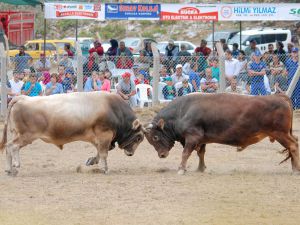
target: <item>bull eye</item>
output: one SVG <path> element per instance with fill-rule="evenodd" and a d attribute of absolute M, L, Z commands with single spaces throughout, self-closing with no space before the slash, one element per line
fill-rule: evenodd
<path fill-rule="evenodd" d="M 158 141 L 159 139 L 159 137 L 158 136 L 154 136 L 153 139 L 153 141 Z"/>
<path fill-rule="evenodd" d="M 141 140 L 141 138 L 139 137 L 137 137 L 137 142 L 140 142 Z"/>

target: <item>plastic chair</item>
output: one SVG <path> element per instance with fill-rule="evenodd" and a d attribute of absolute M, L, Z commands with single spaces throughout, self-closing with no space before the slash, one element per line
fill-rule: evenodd
<path fill-rule="evenodd" d="M 163 82 L 159 82 L 158 91 L 158 99 L 160 103 L 164 103 L 172 101 L 170 100 L 165 99 L 162 91 L 163 89 L 167 84 Z"/>
<path fill-rule="evenodd" d="M 149 102 L 152 106 L 152 101 L 153 100 L 149 99 L 148 92 L 149 89 L 152 97 L 153 95 L 153 91 L 152 86 L 151 86 L 147 84 L 139 84 L 137 85 L 136 86 L 137 97 L 139 104 L 140 108 L 143 108 L 145 103 L 148 103 L 148 107 L 149 106 Z"/>

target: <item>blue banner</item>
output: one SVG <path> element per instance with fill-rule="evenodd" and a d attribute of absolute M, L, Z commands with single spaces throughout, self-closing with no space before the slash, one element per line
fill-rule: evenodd
<path fill-rule="evenodd" d="M 113 19 L 120 20 L 159 20 L 160 16 L 160 4 L 105 4 L 105 19 L 106 19 L 115 20 Z"/>

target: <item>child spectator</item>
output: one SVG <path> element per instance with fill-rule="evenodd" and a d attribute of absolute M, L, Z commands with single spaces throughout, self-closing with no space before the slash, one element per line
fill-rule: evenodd
<path fill-rule="evenodd" d="M 278 56 L 279 55 L 273 55 L 273 61 L 270 65 L 270 71 L 271 75 L 270 77 L 271 87 L 273 87 L 276 81 L 275 80 L 280 81 L 284 81 L 284 78 L 283 80 L 281 79 L 287 76 L 282 74 L 286 71 L 285 70 L 284 65 L 280 60 Z M 279 76 L 281 77 L 277 80 L 277 76 Z M 287 83 L 286 84 L 287 86 Z"/>
<path fill-rule="evenodd" d="M 219 82 L 220 78 L 220 70 L 218 66 L 218 60 L 215 56 L 214 58 L 212 58 L 211 62 L 212 66 L 211 67 L 212 73 L 212 77 L 218 80 Z"/>
<path fill-rule="evenodd" d="M 192 92 L 191 91 L 188 81 L 188 79 L 187 81 L 186 79 L 182 81 L 182 87 L 179 88 L 178 92 L 178 96 L 184 96 Z"/>
<path fill-rule="evenodd" d="M 146 79 L 144 75 L 145 74 L 140 72 L 135 80 L 134 79 L 135 85 L 142 84 L 149 84 L 149 80 Z"/>
<path fill-rule="evenodd" d="M 239 45 L 236 43 L 233 44 L 232 56 L 237 59 L 239 54 L 239 48 L 238 50 Z"/>
<path fill-rule="evenodd" d="M 212 77 L 212 72 L 211 68 L 207 68 L 205 71 L 206 76 L 204 77 L 206 78 L 202 78 L 200 82 L 201 84 L 201 88 L 203 92 L 208 93 L 216 93 L 216 92 L 218 88 L 218 83 L 217 79 Z"/>
<path fill-rule="evenodd" d="M 191 65 L 191 70 L 189 74 L 189 81 L 192 85 L 193 86 L 192 90 L 193 92 L 197 92 L 199 91 L 201 78 L 199 73 L 197 72 L 198 68 L 198 64 L 195 62 L 194 61 Z"/>
<path fill-rule="evenodd" d="M 167 73 L 167 68 L 163 65 L 160 70 L 160 81 L 163 82 L 165 78 L 170 76 L 171 75 Z"/>
<path fill-rule="evenodd" d="M 24 84 L 24 82 L 23 81 L 19 79 L 19 73 L 14 72 L 13 75 L 13 79 L 9 80 L 8 85 L 8 101 L 9 101 L 14 97 L 20 95 L 21 95 L 21 90 Z"/>
<path fill-rule="evenodd" d="M 72 91 L 74 91 L 73 78 L 74 74 L 73 70 L 67 69 L 65 72 L 65 76 L 63 77 L 62 84 L 64 93 L 74 92 Z"/>
<path fill-rule="evenodd" d="M 101 84 L 101 89 L 99 90 L 104 91 L 110 92 L 111 87 L 110 80 L 107 79 L 106 74 L 108 73 L 104 73 L 102 70 L 99 74 L 99 79 L 102 85 Z"/>
<path fill-rule="evenodd" d="M 58 78 L 58 74 L 54 73 L 52 73 L 51 76 L 51 80 L 48 84 L 47 82 L 45 93 L 47 95 L 49 95 L 60 94 L 64 92 L 63 89 L 63 88 L 62 84 L 61 84 L 57 82 Z"/>
<path fill-rule="evenodd" d="M 36 75 L 32 73 L 29 77 L 29 81 L 26 82 L 24 86 L 24 89 L 22 90 L 22 94 L 30 96 L 41 96 L 42 94 L 42 88 L 40 84 L 40 83 L 37 82 L 37 77 Z"/>
<path fill-rule="evenodd" d="M 172 79 L 171 77 L 166 77 L 165 80 L 166 84 L 167 83 L 166 87 L 165 85 L 162 91 L 165 99 L 169 100 L 173 100 L 176 96 L 176 90 L 174 86 L 173 85 Z"/>

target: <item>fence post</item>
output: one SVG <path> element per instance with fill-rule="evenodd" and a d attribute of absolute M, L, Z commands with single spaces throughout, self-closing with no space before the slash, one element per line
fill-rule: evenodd
<path fill-rule="evenodd" d="M 77 40 L 76 45 L 76 51 L 77 55 L 76 53 L 77 59 L 76 57 L 77 63 L 77 90 L 78 92 L 82 92 L 83 90 L 83 58 L 81 48 L 79 43 Z"/>
<path fill-rule="evenodd" d="M 155 105 L 159 103 L 158 98 L 158 90 L 160 73 L 160 55 L 156 45 L 154 42 L 151 42 L 151 46 L 153 54 L 153 100 L 152 98 L 153 105 Z"/>
<path fill-rule="evenodd" d="M 219 58 L 220 74 L 220 79 L 219 88 L 218 92 L 221 93 L 225 92 L 226 84 L 225 66 L 225 56 L 223 48 L 220 42 L 217 42 L 216 45 L 217 51 Z"/>
<path fill-rule="evenodd" d="M 5 119 L 7 112 L 7 74 L 7 61 L 6 54 L 3 43 L 0 43 L 0 51 L 1 59 L 0 57 L 1 75 L 1 115 L 3 119 Z"/>
<path fill-rule="evenodd" d="M 293 92 L 299 79 L 300 75 L 300 52 L 297 54 L 299 54 L 298 57 L 298 67 L 296 73 L 295 73 L 291 82 L 289 86 L 287 92 L 286 90 L 286 94 L 290 99 L 291 97 Z"/>

